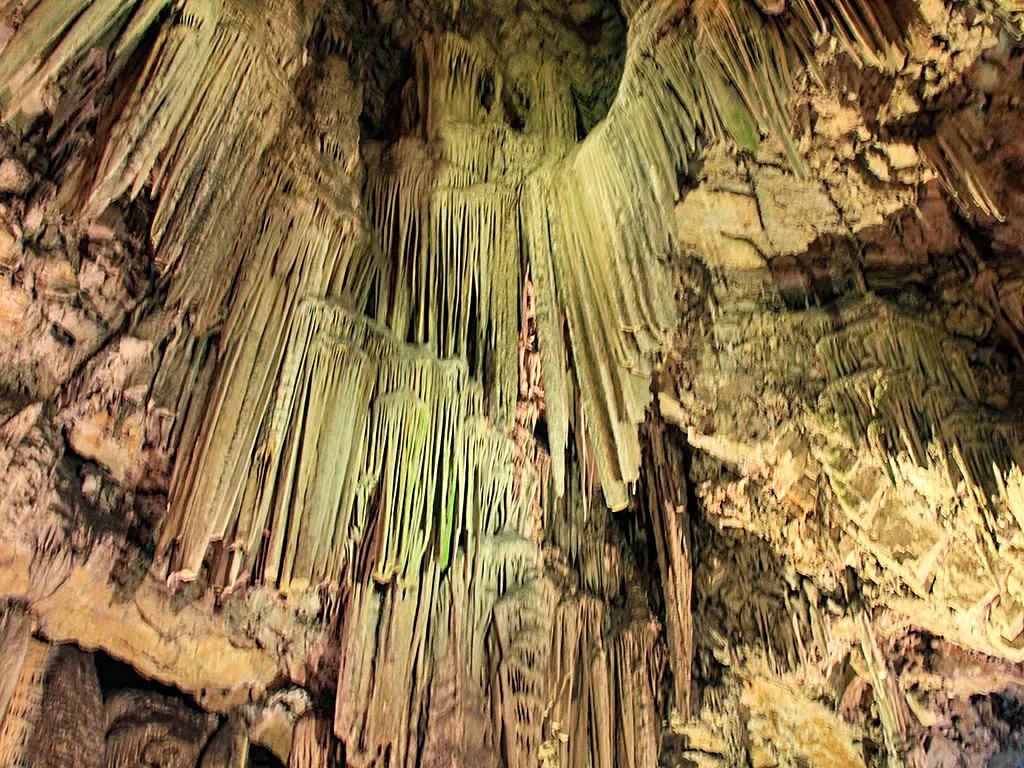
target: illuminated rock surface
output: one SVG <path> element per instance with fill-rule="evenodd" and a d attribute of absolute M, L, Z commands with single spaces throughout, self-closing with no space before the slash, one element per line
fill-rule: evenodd
<path fill-rule="evenodd" d="M 654 768 L 658 766 L 1016 766 L 1024 706 L 1024 185 L 1024 7 L 1016 0 L 529 0 L 0 0 L 0 763 L 13 766 L 391 768 Z"/>

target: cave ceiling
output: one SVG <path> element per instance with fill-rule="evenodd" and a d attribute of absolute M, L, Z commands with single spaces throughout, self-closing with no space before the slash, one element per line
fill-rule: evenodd
<path fill-rule="evenodd" d="M 973 768 L 1024 765 L 1024 86 L 1024 6 L 1013 0 L 0 0 L 0 765 L 177 768 L 721 768 L 725 767 Z"/>

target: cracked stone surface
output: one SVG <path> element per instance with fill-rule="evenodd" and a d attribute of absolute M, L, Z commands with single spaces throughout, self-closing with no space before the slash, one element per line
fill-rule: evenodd
<path fill-rule="evenodd" d="M 0 0 L 0 763 L 13 766 L 389 768 L 672 768 L 800 766 L 946 768 L 1017 765 L 1024 751 L 1024 427 L 1020 418 L 1024 351 L 1024 7 L 1016 0 L 766 0 L 499 2 L 472 0 Z"/>

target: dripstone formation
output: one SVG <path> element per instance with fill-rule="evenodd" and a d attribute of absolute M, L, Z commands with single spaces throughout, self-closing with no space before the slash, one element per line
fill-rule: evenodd
<path fill-rule="evenodd" d="M 969 768 L 1024 763 L 1024 168 L 1024 4 L 1013 0 L 0 0 L 0 765 L 174 768 L 726 768 Z"/>

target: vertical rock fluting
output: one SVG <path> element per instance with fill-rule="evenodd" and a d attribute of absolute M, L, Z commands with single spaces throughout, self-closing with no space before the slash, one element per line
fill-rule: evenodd
<path fill-rule="evenodd" d="M 288 766 L 292 768 L 330 768 L 333 737 L 331 723 L 325 718 L 321 716 L 310 714 L 299 719 L 295 725 Z"/>
<path fill-rule="evenodd" d="M 0 608 L 0 724 L 4 723 L 10 710 L 13 699 L 16 693 L 26 659 L 32 632 L 31 618 L 24 605 L 11 602 Z"/>
<path fill-rule="evenodd" d="M 688 718 L 692 708 L 692 691 L 691 674 L 693 659 L 692 577 L 693 553 L 689 504 L 683 448 L 658 424 L 652 424 L 646 434 L 649 453 L 645 458 L 645 474 L 646 507 L 655 544 L 665 607 L 665 628 L 673 681 L 673 706 L 680 717 Z"/>
<path fill-rule="evenodd" d="M 40 721 L 43 702 L 44 682 L 50 662 L 54 655 L 50 644 L 32 638 L 28 642 L 23 661 L 17 673 L 15 686 L 4 720 L 0 726 L 0 758 L 5 764 L 21 768 L 31 765 L 32 754 L 29 750 L 30 741 Z"/>
<path fill-rule="evenodd" d="M 39 718 L 34 727 L 27 751 L 27 765 L 42 768 L 55 768 L 73 765 L 85 768 L 104 768 L 104 754 L 103 701 L 93 657 L 73 646 L 66 645 L 55 648 L 44 679 Z"/>
<path fill-rule="evenodd" d="M 151 692 L 123 690 L 108 694 L 104 708 L 105 768 L 133 768 L 145 761 L 156 762 L 167 768 L 195 768 L 217 724 L 216 716 L 202 714 L 188 708 L 182 701 Z"/>
<path fill-rule="evenodd" d="M 979 724 L 957 742 L 989 757 L 1009 742 L 1001 708 L 970 701 L 1014 690 L 1018 679 L 991 659 L 956 680 L 922 630 L 1019 661 L 1022 617 L 1020 548 L 1024 501 L 1016 394 L 1022 321 L 1014 228 L 1024 209 L 995 165 L 1019 165 L 1009 137 L 1019 113 L 1019 9 L 1011 3 L 702 0 L 518 5 L 514 10 L 475 2 L 341 3 L 330 0 L 45 0 L 1 6 L 0 101 L 16 152 L 0 171 L 0 439 L 0 466 L 12 479 L 1 501 L 6 606 L 0 626 L 0 754 L 14 765 L 120 765 L 148 759 L 203 768 L 247 765 L 251 739 L 264 738 L 294 766 L 647 767 L 679 758 L 714 766 L 940 764 L 956 723 Z M 30 637 L 34 625 L 45 637 L 102 646 L 189 693 L 224 720 L 143 691 L 101 694 L 87 654 Z M 266 688 L 290 679 L 311 695 L 269 717 Z"/>

